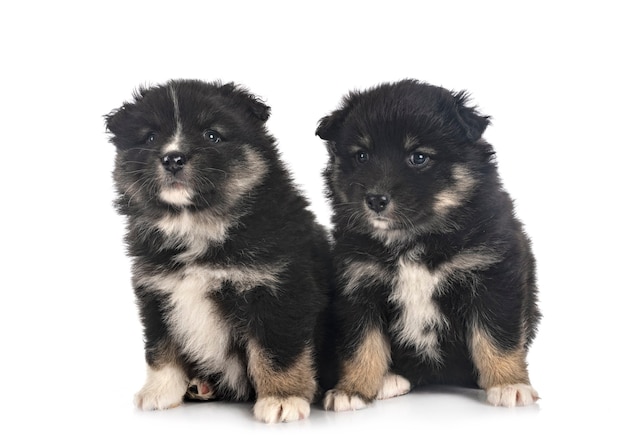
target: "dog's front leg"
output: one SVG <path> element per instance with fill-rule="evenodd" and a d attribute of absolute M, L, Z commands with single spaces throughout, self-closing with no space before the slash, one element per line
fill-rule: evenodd
<path fill-rule="evenodd" d="M 386 330 L 383 317 L 386 313 L 386 298 L 390 293 L 390 285 L 383 269 L 369 260 L 354 260 L 353 251 L 349 247 L 347 259 L 339 258 L 337 265 L 341 267 L 337 273 L 339 293 L 336 298 L 333 311 L 337 332 L 337 354 L 339 362 L 339 379 L 335 387 L 327 392 L 324 399 L 324 409 L 329 410 L 340 411 L 362 409 L 377 398 L 387 398 L 401 394 L 399 390 L 392 387 L 398 378 L 389 371 L 391 352 L 390 343 Z"/>
<path fill-rule="evenodd" d="M 302 352 L 286 366 L 279 366 L 273 361 L 269 350 L 253 339 L 247 345 L 248 363 L 248 371 L 255 388 L 257 396 L 253 411 L 255 418 L 266 423 L 287 422 L 307 418 L 310 413 L 310 405 L 316 390 L 315 371 L 312 350 L 305 347 Z"/>
<path fill-rule="evenodd" d="M 188 386 L 189 380 L 184 371 L 174 357 L 168 355 L 169 350 L 163 348 L 157 355 L 153 353 L 147 357 L 147 372 L 145 384 L 142 388 L 135 396 L 134 401 L 136 406 L 143 410 L 163 410 L 179 406 L 182 402 Z"/>
<path fill-rule="evenodd" d="M 538 394 L 530 384 L 526 360 L 526 351 L 522 340 L 516 348 L 510 349 L 504 349 L 497 344 L 489 331 L 484 327 L 476 325 L 470 331 L 470 352 L 478 374 L 478 385 L 487 392 L 487 400 L 491 405 L 511 407 L 533 404 L 538 398 Z"/>
<path fill-rule="evenodd" d="M 352 355 L 342 360 L 340 367 L 340 379 L 335 388 L 327 392 L 324 401 L 324 409 L 329 410 L 340 411 L 361 409 L 374 400 L 379 393 L 383 384 L 383 380 L 388 371 L 390 358 L 390 348 L 388 340 L 379 328 L 373 327 L 363 331 L 363 336 Z"/>
<path fill-rule="evenodd" d="M 166 298 L 138 285 L 135 290 L 138 301 L 144 333 L 145 349 L 145 356 L 147 367 L 147 371 L 145 383 L 141 390 L 135 394 L 134 402 L 137 407 L 143 410 L 160 410 L 172 408 L 181 405 L 187 389 L 189 380 L 180 364 L 176 353 L 175 346 L 171 341 L 162 311 L 162 303 Z"/>

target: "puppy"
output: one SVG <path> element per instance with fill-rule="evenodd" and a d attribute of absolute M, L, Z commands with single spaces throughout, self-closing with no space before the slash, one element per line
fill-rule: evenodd
<path fill-rule="evenodd" d="M 133 261 L 132 281 L 144 331 L 148 379 L 135 397 L 136 406 L 145 410 L 172 408 L 181 404 L 184 398 L 207 399 L 255 400 L 253 415 L 263 422 L 291 421 L 307 417 L 318 386 L 318 361 L 329 294 L 330 262 L 329 234 L 318 224 L 279 157 L 275 141 L 265 128 L 270 109 L 241 86 L 192 80 L 174 80 L 162 85 L 138 90 L 132 100 L 105 117 L 107 128 L 117 151 L 113 176 L 117 194 L 116 209 L 127 218 L 126 244 Z"/>
<path fill-rule="evenodd" d="M 338 295 L 334 309 L 338 328 L 337 350 L 340 361 L 340 380 L 325 396 L 324 407 L 336 411 L 362 408 L 374 400 L 401 395 L 419 385 L 442 384 L 484 388 L 488 402 L 497 406 L 529 405 L 539 398 L 529 381 L 526 356 L 540 318 L 536 297 L 535 263 L 530 244 L 497 173 L 493 148 L 481 137 L 490 120 L 468 105 L 466 92 L 457 93 L 409 79 L 347 94 L 339 108 L 320 120 L 316 134 L 326 141 L 330 159 L 324 174 L 332 207 L 335 243 L 334 258 Z"/>

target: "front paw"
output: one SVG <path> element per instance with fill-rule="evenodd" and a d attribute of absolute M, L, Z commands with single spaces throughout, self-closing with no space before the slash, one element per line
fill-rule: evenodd
<path fill-rule="evenodd" d="M 134 395 L 134 403 L 140 410 L 163 410 L 177 407 L 182 404 L 183 398 L 179 391 L 169 390 L 157 390 L 147 385 Z"/>
<path fill-rule="evenodd" d="M 389 373 L 384 376 L 382 385 L 379 390 L 376 398 L 380 400 L 390 398 L 407 394 L 411 389 L 411 385 L 409 381 L 405 378 L 399 375 Z"/>
<path fill-rule="evenodd" d="M 264 397 L 257 400 L 254 406 L 253 412 L 256 419 L 266 423 L 289 422 L 304 419 L 308 417 L 310 413 L 310 403 L 306 400 L 299 397 L 292 396 L 287 398 L 271 397 Z"/>
<path fill-rule="evenodd" d="M 353 395 L 339 389 L 331 389 L 326 394 L 324 400 L 324 409 L 327 410 L 339 411 L 356 410 L 364 408 L 369 404 L 364 399 L 357 395 Z"/>
<path fill-rule="evenodd" d="M 487 402 L 495 406 L 513 407 L 518 406 L 524 406 L 532 404 L 539 399 L 539 395 L 533 387 L 527 384 L 513 384 L 509 385 L 505 385 L 492 387 L 487 390 Z"/>
<path fill-rule="evenodd" d="M 134 396 L 134 402 L 137 407 L 143 410 L 163 410 L 179 406 L 182 402 L 187 388 L 188 381 L 181 369 L 176 366 L 171 365 L 167 365 L 159 369 L 148 368 L 146 383 L 138 393 Z"/>

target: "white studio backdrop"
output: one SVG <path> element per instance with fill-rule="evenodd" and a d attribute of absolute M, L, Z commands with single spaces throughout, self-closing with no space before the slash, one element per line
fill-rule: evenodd
<path fill-rule="evenodd" d="M 2 350 L 0 442 L 1 446 L 36 446 L 59 441 L 69 446 L 106 446 L 124 440 L 160 446 L 186 440 L 205 443 L 225 437 L 309 442 L 345 434 L 357 440 L 445 440 L 472 445 L 501 441 L 514 446 L 540 440 L 624 443 L 618 425 L 624 394 L 622 383 L 623 252 L 624 141 L 624 15 L 618 2 L 415 2 L 324 1 L 311 2 L 144 2 L 33 2 L 0 6 L 2 173 L 2 311 L 0 315 L 0 346 Z M 191 407 L 157 414 L 133 411 L 132 394 L 142 385 L 144 370 L 141 330 L 130 286 L 129 265 L 122 242 L 124 223 L 114 212 L 111 172 L 115 151 L 106 138 L 103 116 L 131 98 L 134 88 L 178 78 L 231 81 L 247 86 L 273 109 L 268 124 L 288 165 L 322 223 L 330 224 L 321 175 L 327 156 L 323 142 L 314 135 L 318 120 L 333 109 L 346 92 L 409 76 L 454 90 L 467 89 L 480 111 L 493 117 L 485 136 L 496 149 L 501 176 L 534 243 L 544 318 L 529 358 L 531 379 L 543 398 L 533 410 L 488 409 L 470 394 L 414 394 L 345 416 L 314 412 L 310 421 L 268 428 L 253 421 L 248 408 L 235 405 Z"/>

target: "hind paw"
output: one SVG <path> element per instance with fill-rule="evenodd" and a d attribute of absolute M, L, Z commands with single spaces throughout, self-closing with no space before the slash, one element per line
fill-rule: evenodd
<path fill-rule="evenodd" d="M 213 389 L 209 383 L 195 378 L 190 381 L 186 392 L 185 397 L 192 400 L 198 400 L 205 401 L 210 400 L 215 398 L 215 393 Z"/>

